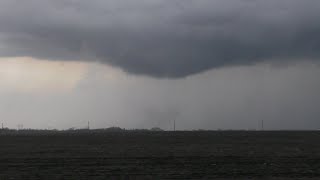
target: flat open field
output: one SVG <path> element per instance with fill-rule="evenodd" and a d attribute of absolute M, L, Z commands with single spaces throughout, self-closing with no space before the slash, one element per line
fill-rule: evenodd
<path fill-rule="evenodd" d="M 77 133 L 67 132 L 26 134 L 22 133 L 4 134 L 0 135 L 0 179 L 64 179 L 68 180 L 91 179 L 127 179 L 260 179 L 320 179 L 320 131 L 276 131 L 272 132 L 266 131 L 205 131 L 183 132 L 101 132 L 90 131 Z"/>

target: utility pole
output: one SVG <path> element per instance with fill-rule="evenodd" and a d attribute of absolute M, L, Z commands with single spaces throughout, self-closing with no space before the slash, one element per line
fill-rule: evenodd
<path fill-rule="evenodd" d="M 18 124 L 17 127 L 18 130 L 23 130 L 23 124 Z"/>
<path fill-rule="evenodd" d="M 2 124 L 2 131 L 4 129 L 3 122 Z"/>
<path fill-rule="evenodd" d="M 90 122 L 88 120 L 88 131 L 90 128 Z"/>
<path fill-rule="evenodd" d="M 174 132 L 176 130 L 175 126 L 176 122 L 176 119 L 174 119 Z"/>
<path fill-rule="evenodd" d="M 262 120 L 261 125 L 261 129 L 263 132 L 264 128 L 264 120 Z"/>

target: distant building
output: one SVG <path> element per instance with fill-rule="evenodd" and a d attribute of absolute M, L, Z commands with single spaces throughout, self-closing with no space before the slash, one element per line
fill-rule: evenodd
<path fill-rule="evenodd" d="M 123 131 L 125 130 L 119 127 L 111 127 L 104 129 L 107 131 L 114 132 L 118 132 Z"/>
<path fill-rule="evenodd" d="M 164 131 L 164 130 L 158 127 L 154 127 L 149 130 L 153 131 Z"/>

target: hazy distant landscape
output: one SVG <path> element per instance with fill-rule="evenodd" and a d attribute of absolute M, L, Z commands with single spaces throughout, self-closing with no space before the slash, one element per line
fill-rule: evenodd
<path fill-rule="evenodd" d="M 228 179 L 243 180 L 272 179 L 277 180 L 320 179 L 320 20 L 320 0 L 136 0 L 132 1 L 110 0 L 0 0 L 0 180 L 43 180 L 168 179 Z"/>
<path fill-rule="evenodd" d="M 13 130 L 2 130 L 0 134 L 0 179 L 104 179 L 108 177 L 127 179 L 210 179 L 214 178 L 227 179 L 239 179 L 248 178 L 261 179 L 265 178 L 270 179 L 316 179 L 320 177 L 320 131 L 175 131 L 149 131 L 145 130 L 127 131 L 122 130 L 118 131 L 98 130 L 41 131 L 23 130 L 19 131 Z"/>

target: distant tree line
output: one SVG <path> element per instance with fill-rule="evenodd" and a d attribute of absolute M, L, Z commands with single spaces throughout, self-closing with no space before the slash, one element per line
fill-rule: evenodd
<path fill-rule="evenodd" d="M 82 129 L 70 128 L 66 130 L 48 129 L 14 129 L 4 128 L 0 129 L 0 135 L 50 135 L 69 134 L 94 134 L 108 132 L 112 133 L 113 132 L 147 132 L 160 131 L 164 131 L 164 130 L 158 127 L 154 127 L 150 129 L 126 129 L 118 127 L 108 127 L 110 128 L 92 129 Z"/>

